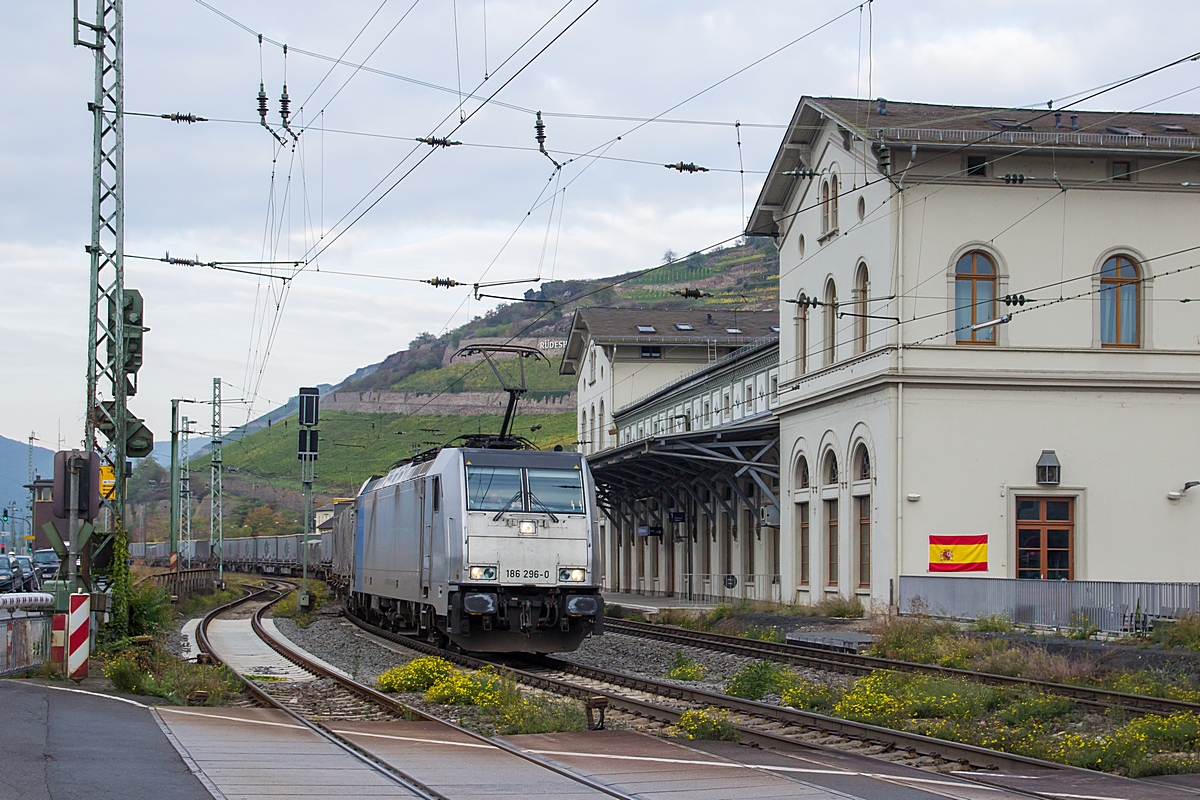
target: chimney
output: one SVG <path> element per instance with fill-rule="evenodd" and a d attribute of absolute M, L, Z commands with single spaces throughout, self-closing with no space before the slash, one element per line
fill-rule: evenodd
<path fill-rule="evenodd" d="M 1063 112 L 1059 111 L 1054 114 L 1055 118 L 1055 122 L 1054 129 L 1062 129 L 1062 113 Z"/>
<path fill-rule="evenodd" d="M 1071 129 L 1076 131 L 1079 130 L 1079 125 L 1078 120 L 1079 116 L 1078 113 L 1071 113 L 1071 123 L 1072 121 Z"/>
<path fill-rule="evenodd" d="M 887 109 L 887 102 L 885 98 L 881 97 L 877 99 L 878 106 L 877 107 L 877 115 L 881 116 L 885 116 L 888 114 Z"/>

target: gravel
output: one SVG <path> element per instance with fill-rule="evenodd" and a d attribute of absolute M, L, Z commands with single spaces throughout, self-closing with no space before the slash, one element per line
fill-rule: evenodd
<path fill-rule="evenodd" d="M 678 652 L 704 666 L 705 674 L 699 682 L 667 681 L 681 686 L 698 688 L 723 693 L 726 682 L 741 669 L 758 660 L 698 647 L 686 646 L 617 633 L 607 633 L 602 636 L 585 639 L 578 650 L 572 653 L 555 654 L 559 657 L 582 665 L 611 670 L 649 679 L 664 680 Z M 849 685 L 853 679 L 841 674 L 792 665 L 789 670 L 803 679 L 822 685 L 842 687 Z"/>
<path fill-rule="evenodd" d="M 339 617 L 322 616 L 305 628 L 300 627 L 289 618 L 275 618 L 276 627 L 289 639 L 310 653 L 343 670 L 356 680 L 372 685 L 377 677 L 389 668 L 405 664 L 421 654 L 415 651 L 398 653 L 358 635 L 359 629 L 351 623 Z"/>

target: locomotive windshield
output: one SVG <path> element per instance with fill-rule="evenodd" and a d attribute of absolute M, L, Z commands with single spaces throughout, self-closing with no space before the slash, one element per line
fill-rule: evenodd
<path fill-rule="evenodd" d="M 531 508 L 536 511 L 542 511 L 575 514 L 584 514 L 582 479 L 580 471 L 537 469 L 527 470 Z"/>
<path fill-rule="evenodd" d="M 474 511 L 494 511 L 539 512 L 573 514 L 585 514 L 582 474 L 579 470 L 529 469 L 467 465 L 466 470 L 468 491 L 467 508 Z"/>
<path fill-rule="evenodd" d="M 489 511 L 497 511 L 505 508 L 523 510 L 523 506 L 520 496 L 522 487 L 521 472 L 519 468 L 467 466 L 468 499 L 467 504 L 468 510 Z"/>

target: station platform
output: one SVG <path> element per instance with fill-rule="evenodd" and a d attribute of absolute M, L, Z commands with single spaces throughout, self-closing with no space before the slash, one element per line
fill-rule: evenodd
<path fill-rule="evenodd" d="M 632 594 L 633 593 L 612 593 L 606 592 L 602 594 L 605 605 L 615 605 L 627 610 L 641 613 L 652 614 L 669 609 L 680 609 L 704 612 L 713 610 L 716 604 L 711 601 L 688 600 L 677 597 L 668 597 Z"/>

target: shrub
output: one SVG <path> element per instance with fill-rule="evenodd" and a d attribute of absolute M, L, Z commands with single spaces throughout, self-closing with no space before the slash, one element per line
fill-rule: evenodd
<path fill-rule="evenodd" d="M 477 672 L 469 675 L 455 669 L 428 688 L 425 694 L 425 699 L 431 702 L 453 705 L 498 706 L 502 698 L 501 678 L 494 667 L 487 666 Z"/>
<path fill-rule="evenodd" d="M 938 644 L 953 635 L 956 627 L 951 623 L 920 615 L 902 617 L 889 615 L 875 619 L 870 628 L 875 640 L 871 650 L 872 655 L 926 663 L 934 662 Z"/>
<path fill-rule="evenodd" d="M 833 708 L 836 695 L 835 691 L 829 687 L 816 684 L 803 680 L 798 680 L 781 692 L 783 705 L 799 709 L 813 711 L 827 711 Z"/>
<path fill-rule="evenodd" d="M 1064 716 L 1072 712 L 1075 707 L 1074 702 L 1069 698 L 1057 695 L 1042 695 L 1015 701 L 998 712 L 997 719 L 1008 725 L 1020 726 L 1033 721 L 1046 721 Z"/>
<path fill-rule="evenodd" d="M 148 582 L 130 587 L 128 607 L 130 636 L 153 635 L 171 627 L 171 617 L 170 594 L 167 589 L 155 587 Z"/>
<path fill-rule="evenodd" d="M 862 618 L 865 614 L 865 609 L 861 601 L 857 596 L 848 598 L 837 596 L 831 596 L 823 599 L 812 608 L 819 616 L 845 618 Z"/>
<path fill-rule="evenodd" d="M 751 624 L 747 626 L 743 632 L 739 634 L 740 637 L 750 639 L 762 641 L 781 643 L 785 642 L 785 636 L 782 630 L 774 626 L 760 626 Z"/>
<path fill-rule="evenodd" d="M 237 677 L 224 666 L 205 666 L 180 661 L 164 651 L 138 649 L 121 652 L 108 659 L 104 668 L 104 675 L 117 690 L 136 694 L 161 697 L 177 704 L 185 703 L 189 694 L 199 689 L 210 693 L 206 705 L 220 705 L 241 690 L 241 684 Z"/>
<path fill-rule="evenodd" d="M 1014 631 L 1016 627 L 1005 615 L 1001 614 L 984 615 L 977 619 L 971 624 L 970 629 L 975 632 L 1006 633 Z"/>
<path fill-rule="evenodd" d="M 737 742 L 740 738 L 738 732 L 729 721 L 727 712 L 723 710 L 703 709 L 684 711 L 681 715 L 680 721 L 675 727 L 689 739 L 696 740 L 713 740 Z"/>
<path fill-rule="evenodd" d="M 1072 616 L 1070 625 L 1068 629 L 1068 634 L 1072 639 L 1079 640 L 1088 640 L 1100 630 L 1095 626 L 1087 616 L 1078 614 Z"/>
<path fill-rule="evenodd" d="M 570 731 L 581 731 L 586 729 L 586 715 L 581 703 L 577 701 L 544 697 L 524 698 L 514 686 L 511 695 L 506 692 L 500 703 L 487 719 L 493 726 L 497 735 L 513 735 L 547 733 Z"/>
<path fill-rule="evenodd" d="M 725 690 L 728 695 L 750 700 L 761 700 L 766 694 L 781 691 L 790 681 L 791 675 L 783 666 L 767 661 L 759 661 L 742 668 L 728 682 Z"/>
<path fill-rule="evenodd" d="M 454 667 L 446 659 L 436 656 L 423 656 L 415 659 L 401 666 L 388 669 L 376 679 L 376 689 L 385 692 L 408 692 L 425 691 L 455 672 Z"/>
<path fill-rule="evenodd" d="M 135 694 L 144 694 L 148 678 L 148 674 L 133 656 L 122 654 L 109 660 L 104 666 L 104 675 L 118 691 Z"/>
<path fill-rule="evenodd" d="M 1188 614 L 1174 621 L 1156 621 L 1152 634 L 1152 640 L 1166 647 L 1180 647 L 1195 650 L 1200 650 L 1200 614 Z"/>
<path fill-rule="evenodd" d="M 682 652 L 678 651 L 674 654 L 671 666 L 664 677 L 671 680 L 692 682 L 702 680 L 706 671 L 704 666 L 695 660 L 686 656 Z"/>

